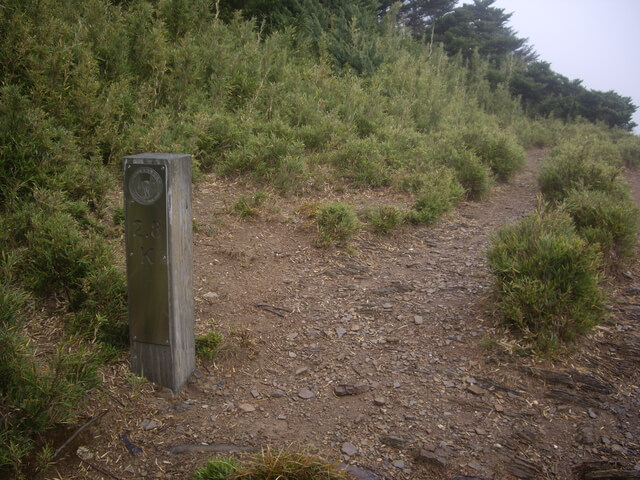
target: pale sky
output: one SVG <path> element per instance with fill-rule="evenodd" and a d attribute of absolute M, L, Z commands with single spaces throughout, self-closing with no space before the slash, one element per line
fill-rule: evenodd
<path fill-rule="evenodd" d="M 614 90 L 620 95 L 632 98 L 632 103 L 639 108 L 634 115 L 633 120 L 640 126 L 640 0 L 496 0 L 493 6 L 504 9 L 506 13 L 513 13 L 509 23 L 520 38 L 527 38 L 539 56 L 539 60 L 549 62 L 554 71 L 571 79 L 581 79 L 585 88 L 602 91 Z M 636 127 L 635 133 L 640 134 L 640 127 Z"/>

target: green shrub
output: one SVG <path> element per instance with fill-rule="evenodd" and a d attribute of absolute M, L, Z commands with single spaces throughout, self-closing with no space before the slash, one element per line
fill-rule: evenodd
<path fill-rule="evenodd" d="M 369 221 L 373 227 L 374 232 L 381 234 L 388 234 L 400 225 L 404 219 L 404 215 L 401 210 L 393 206 L 380 205 L 371 209 L 366 213 Z"/>
<path fill-rule="evenodd" d="M 222 173 L 249 173 L 258 178 L 268 179 L 280 170 L 282 163 L 289 157 L 299 157 L 303 151 L 303 143 L 278 136 L 272 133 L 267 134 L 256 134 L 249 136 L 241 147 L 228 153 L 222 168 Z"/>
<path fill-rule="evenodd" d="M 3 147 L 0 159 L 0 207 L 4 207 L 5 203 L 30 194 L 35 187 L 45 188 L 57 181 L 64 181 L 64 177 L 59 176 L 79 154 L 70 132 L 56 125 L 55 121 L 41 109 L 34 105 L 30 99 L 22 93 L 22 89 L 14 85 L 3 85 L 0 89 L 0 143 Z M 91 177 L 86 177 L 81 181 L 81 185 L 91 185 Z"/>
<path fill-rule="evenodd" d="M 212 331 L 195 338 L 195 346 L 196 354 L 201 357 L 207 359 L 213 359 L 218 353 L 218 349 L 222 342 L 222 335 L 216 331 Z"/>
<path fill-rule="evenodd" d="M 359 230 L 361 225 L 357 218 L 354 208 L 348 204 L 341 202 L 337 202 L 320 207 L 318 210 L 316 217 L 319 238 L 318 242 L 320 246 L 329 246 L 335 244 L 347 245 L 352 238 Z"/>
<path fill-rule="evenodd" d="M 332 163 L 344 177 L 351 179 L 356 185 L 375 187 L 385 186 L 390 184 L 390 175 L 386 165 L 378 143 L 373 137 L 351 139 L 332 155 Z"/>
<path fill-rule="evenodd" d="M 577 231 L 589 244 L 597 244 L 610 265 L 619 264 L 634 257 L 638 230 L 639 210 L 630 196 L 621 197 L 615 196 L 599 191 L 577 191 L 570 192 L 564 203 L 563 208 L 572 218 Z"/>
<path fill-rule="evenodd" d="M 570 158 L 584 162 L 603 163 L 611 166 L 620 167 L 623 165 L 623 156 L 620 146 L 615 143 L 612 132 L 594 130 L 592 126 L 588 127 L 576 128 L 575 132 L 569 131 L 560 143 L 553 148 L 551 152 L 551 157 L 563 157 Z"/>
<path fill-rule="evenodd" d="M 604 313 L 603 295 L 598 286 L 601 261 L 597 246 L 590 245 L 577 234 L 569 214 L 559 211 L 538 211 L 516 224 L 502 228 L 492 239 L 488 254 L 491 270 L 495 276 L 500 297 L 500 303 L 506 324 L 512 327 L 543 351 L 553 349 L 561 342 L 570 341 L 580 334 L 587 331 L 602 320 Z"/>
<path fill-rule="evenodd" d="M 207 126 L 199 133 L 197 141 L 198 159 L 203 170 L 208 171 L 212 170 L 215 166 L 221 164 L 226 154 L 229 152 L 239 148 L 246 137 L 249 133 L 247 126 L 241 122 L 241 117 L 224 112 L 214 114 L 210 119 L 207 119 Z"/>
<path fill-rule="evenodd" d="M 629 167 L 635 168 L 640 166 L 640 138 L 637 136 L 626 135 L 625 137 L 618 142 L 623 161 Z"/>
<path fill-rule="evenodd" d="M 622 153 L 618 145 L 617 145 L 609 138 L 597 138 L 593 137 L 588 139 L 580 141 L 579 156 L 585 159 L 600 163 L 604 163 L 615 166 L 622 166 L 623 162 Z"/>
<path fill-rule="evenodd" d="M 295 130 L 297 138 L 303 142 L 306 150 L 313 152 L 319 152 L 323 151 L 332 144 L 334 137 L 341 126 L 344 128 L 341 121 L 327 117 L 324 117 L 316 123 L 301 126 Z"/>
<path fill-rule="evenodd" d="M 78 419 L 86 391 L 98 384 L 96 356 L 72 344 L 60 344 L 56 353 L 52 358 L 47 358 L 49 365 L 45 366 L 40 359 L 36 359 L 28 346 L 28 342 L 16 328 L 9 329 L 3 324 L 0 333 L 0 374 L 2 378 L 0 385 L 0 396 L 3 401 L 3 421 L 0 427 L 0 472 L 8 470 L 16 471 L 20 468 L 22 460 L 36 448 L 36 439 L 45 432 L 62 423 L 72 423 Z M 0 299 L 5 294 L 0 291 Z"/>
<path fill-rule="evenodd" d="M 279 191 L 283 195 L 289 195 L 298 192 L 302 187 L 310 175 L 305 159 L 300 156 L 287 156 L 282 159 L 277 169 L 270 177 L 270 181 Z"/>
<path fill-rule="evenodd" d="M 94 261 L 95 253 L 102 257 L 103 252 L 95 252 L 82 237 L 73 218 L 69 215 L 64 213 L 57 213 L 52 215 L 35 217 L 31 224 L 33 229 L 26 234 L 31 253 L 26 260 L 25 281 L 32 290 L 42 295 L 48 295 L 54 292 L 62 291 L 67 293 L 67 297 L 71 298 L 73 291 L 79 289 Z"/>
<path fill-rule="evenodd" d="M 414 205 L 414 209 L 409 211 L 406 218 L 410 223 L 427 225 L 437 220 L 440 216 L 448 211 L 461 200 L 464 194 L 464 189 L 457 180 L 454 173 L 448 169 L 443 169 L 430 176 L 423 178 L 424 183 L 422 187 L 422 192 Z"/>
<path fill-rule="evenodd" d="M 538 185 L 545 199 L 552 202 L 562 202 L 573 190 L 591 190 L 600 191 L 616 195 L 620 194 L 624 189 L 620 179 L 620 168 L 603 162 L 597 162 L 577 158 L 552 156 L 543 165 L 538 175 Z"/>
<path fill-rule="evenodd" d="M 34 354 L 32 342 L 23 334 L 24 312 L 28 305 L 29 295 L 15 285 L 15 271 L 19 266 L 19 259 L 3 252 L 0 261 L 0 377 L 0 413 L 2 417 L 0 424 L 0 474 L 19 471 L 23 460 L 36 448 L 36 441 L 42 433 L 53 428 L 56 424 L 73 422 L 79 414 L 85 391 L 98 384 L 96 357 L 75 342 L 62 342 L 54 355 Z"/>
<path fill-rule="evenodd" d="M 92 218 L 88 216 L 86 203 L 65 201 L 64 197 L 47 192 L 37 191 L 34 195 L 35 201 L 21 202 L 11 214 L 0 218 L 0 228 L 7 237 L 0 236 L 0 244 L 20 252 L 16 257 L 19 262 L 19 279 L 26 288 L 39 296 L 65 293 L 66 307 L 75 314 L 70 318 L 73 332 L 119 348 L 128 343 L 128 326 L 126 304 L 126 285 L 124 274 L 112 264 L 106 242 L 99 236 L 91 237 L 91 231 L 96 229 Z"/>
<path fill-rule="evenodd" d="M 558 141 L 560 132 L 562 128 L 562 122 L 559 120 L 547 119 L 533 120 L 523 116 L 516 120 L 513 129 L 518 139 L 520 144 L 527 148 L 532 147 L 553 147 Z"/>
<path fill-rule="evenodd" d="M 486 195 L 490 189 L 493 182 L 490 168 L 483 164 L 475 154 L 467 150 L 458 151 L 454 150 L 448 160 L 448 165 L 456 170 L 456 177 L 464 189 L 466 198 L 470 200 L 476 200 L 480 199 Z"/>
<path fill-rule="evenodd" d="M 526 157 L 524 149 L 510 136 L 503 132 L 495 130 L 483 130 L 476 125 L 474 130 L 468 131 L 462 135 L 463 144 L 478 156 L 484 164 L 488 166 L 499 181 L 507 181 L 513 174 L 522 169 L 525 163 Z"/>
<path fill-rule="evenodd" d="M 235 459 L 231 458 L 216 458 L 208 461 L 204 466 L 197 469 L 192 477 L 192 480 L 227 480 L 237 471 L 238 465 Z"/>
<path fill-rule="evenodd" d="M 76 333 L 94 338 L 108 347 L 119 349 L 126 347 L 129 341 L 129 322 L 127 308 L 127 288 L 125 274 L 113 265 L 109 265 L 105 262 L 104 266 L 94 265 L 83 280 L 80 289 L 75 292 L 70 306 L 75 310 L 72 322 L 72 330 Z"/>

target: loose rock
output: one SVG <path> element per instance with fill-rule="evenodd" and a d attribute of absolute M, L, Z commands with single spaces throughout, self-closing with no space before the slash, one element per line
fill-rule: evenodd
<path fill-rule="evenodd" d="M 157 427 L 158 426 L 157 422 L 153 420 L 146 419 L 142 421 L 141 425 L 142 429 L 146 431 L 151 430 Z"/>
<path fill-rule="evenodd" d="M 381 437 L 381 442 L 386 445 L 390 446 L 397 449 L 403 449 L 411 445 L 415 440 L 411 435 L 400 433 L 394 433 Z"/>
<path fill-rule="evenodd" d="M 304 387 L 299 390 L 298 395 L 301 398 L 306 400 L 309 399 L 313 398 L 316 396 L 314 392 Z"/>
<path fill-rule="evenodd" d="M 427 463 L 431 465 L 443 468 L 447 467 L 447 462 L 444 456 L 438 454 L 437 451 L 430 451 L 424 448 L 419 450 L 416 456 L 416 460 Z"/>
<path fill-rule="evenodd" d="M 357 447 L 356 447 L 351 443 L 347 442 L 342 445 L 341 450 L 345 455 L 351 456 L 355 455 L 358 451 Z"/>
<path fill-rule="evenodd" d="M 339 384 L 334 387 L 334 393 L 338 396 L 356 395 L 364 393 L 368 391 L 370 387 L 367 383 L 361 382 L 353 384 Z"/>

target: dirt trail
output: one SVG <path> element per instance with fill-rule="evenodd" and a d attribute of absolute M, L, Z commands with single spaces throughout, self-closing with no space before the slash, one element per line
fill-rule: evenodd
<path fill-rule="evenodd" d="M 517 220 L 537 206 L 535 173 L 544 151 L 529 151 L 527 169 L 508 184 L 496 186 L 488 200 L 465 204 L 433 227 L 407 229 L 387 238 L 363 232 L 352 246 L 356 253 L 314 248 L 315 233 L 300 207 L 304 200 L 270 197 L 257 220 L 237 220 L 228 208 L 245 190 L 212 177 L 195 187 L 194 209 L 198 231 L 195 235 L 195 272 L 197 335 L 214 328 L 221 331 L 231 346 L 215 361 L 200 361 L 198 375 L 179 396 L 126 380 L 127 361 L 113 367 L 96 413 L 107 407 L 110 412 L 77 443 L 85 460 L 70 459 L 63 463 L 64 478 L 108 478 L 87 465 L 92 463 L 121 478 L 188 478 L 195 467 L 214 454 L 294 443 L 330 459 L 361 467 L 380 479 L 448 479 L 461 474 L 483 478 L 579 478 L 588 469 L 584 462 L 611 462 L 607 469 L 640 469 L 640 348 L 639 319 L 640 268 L 636 263 L 612 288 L 611 317 L 560 362 L 515 355 L 513 342 L 496 341 L 497 315 L 491 309 L 491 281 L 484 255 L 490 234 L 503 224 Z M 343 194 L 345 200 L 372 204 L 402 202 L 375 191 L 363 197 Z M 133 457 L 122 442 L 122 433 L 145 453 Z M 639 202 L 640 174 L 633 172 L 629 175 Z"/>

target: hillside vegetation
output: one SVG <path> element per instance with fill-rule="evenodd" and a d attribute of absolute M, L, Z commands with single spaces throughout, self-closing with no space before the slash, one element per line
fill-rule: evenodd
<path fill-rule="evenodd" d="M 298 195 L 330 185 L 351 189 L 383 188 L 406 192 L 415 206 L 405 213 L 381 207 L 371 222 L 406 221 L 421 225 L 432 222 L 462 199 L 477 199 L 487 194 L 493 181 L 507 181 L 524 163 L 524 149 L 532 145 L 566 145 L 552 155 L 573 164 L 574 153 L 592 149 L 584 163 L 593 169 L 615 169 L 616 179 L 622 165 L 640 163 L 640 143 L 628 132 L 634 105 L 615 94 L 592 93 L 593 98 L 611 100 L 606 112 L 619 105 L 623 116 L 560 110 L 557 91 L 545 95 L 540 74 L 535 85 L 529 74 L 540 70 L 521 42 L 499 52 L 484 52 L 481 44 L 459 43 L 465 34 L 450 31 L 428 36 L 428 24 L 414 26 L 404 8 L 411 3 L 295 1 L 271 12 L 258 2 L 215 2 L 204 0 L 73 0 L 7 0 L 0 8 L 0 447 L 0 471 L 18 472 L 25 458 L 44 445 L 42 435 L 56 424 L 74 422 L 87 389 L 97 386 L 96 368 L 127 345 L 126 288 L 123 272 L 114 265 L 120 253 L 112 247 L 121 234 L 121 210 L 108 206 L 107 196 L 120 182 L 120 163 L 123 155 L 148 151 L 191 153 L 196 180 L 209 171 L 224 176 L 240 176 L 271 187 L 283 195 Z M 555 186 L 551 165 L 540 184 L 551 202 L 567 200 L 566 214 L 580 220 L 594 214 L 584 207 L 588 194 L 575 193 L 575 186 Z M 628 234 L 579 226 L 579 233 L 613 249 L 613 255 L 626 256 L 631 250 Z M 28 332 L 29 324 L 55 322 L 55 347 L 36 353 Z M 44 465 L 52 452 L 45 447 L 38 458 Z M 601 209 L 614 208 L 598 196 L 594 200 Z M 491 1 L 474 3 L 491 12 Z M 626 195 L 624 187 L 612 186 L 617 195 Z M 348 216 L 348 205 L 336 209 Z"/>

